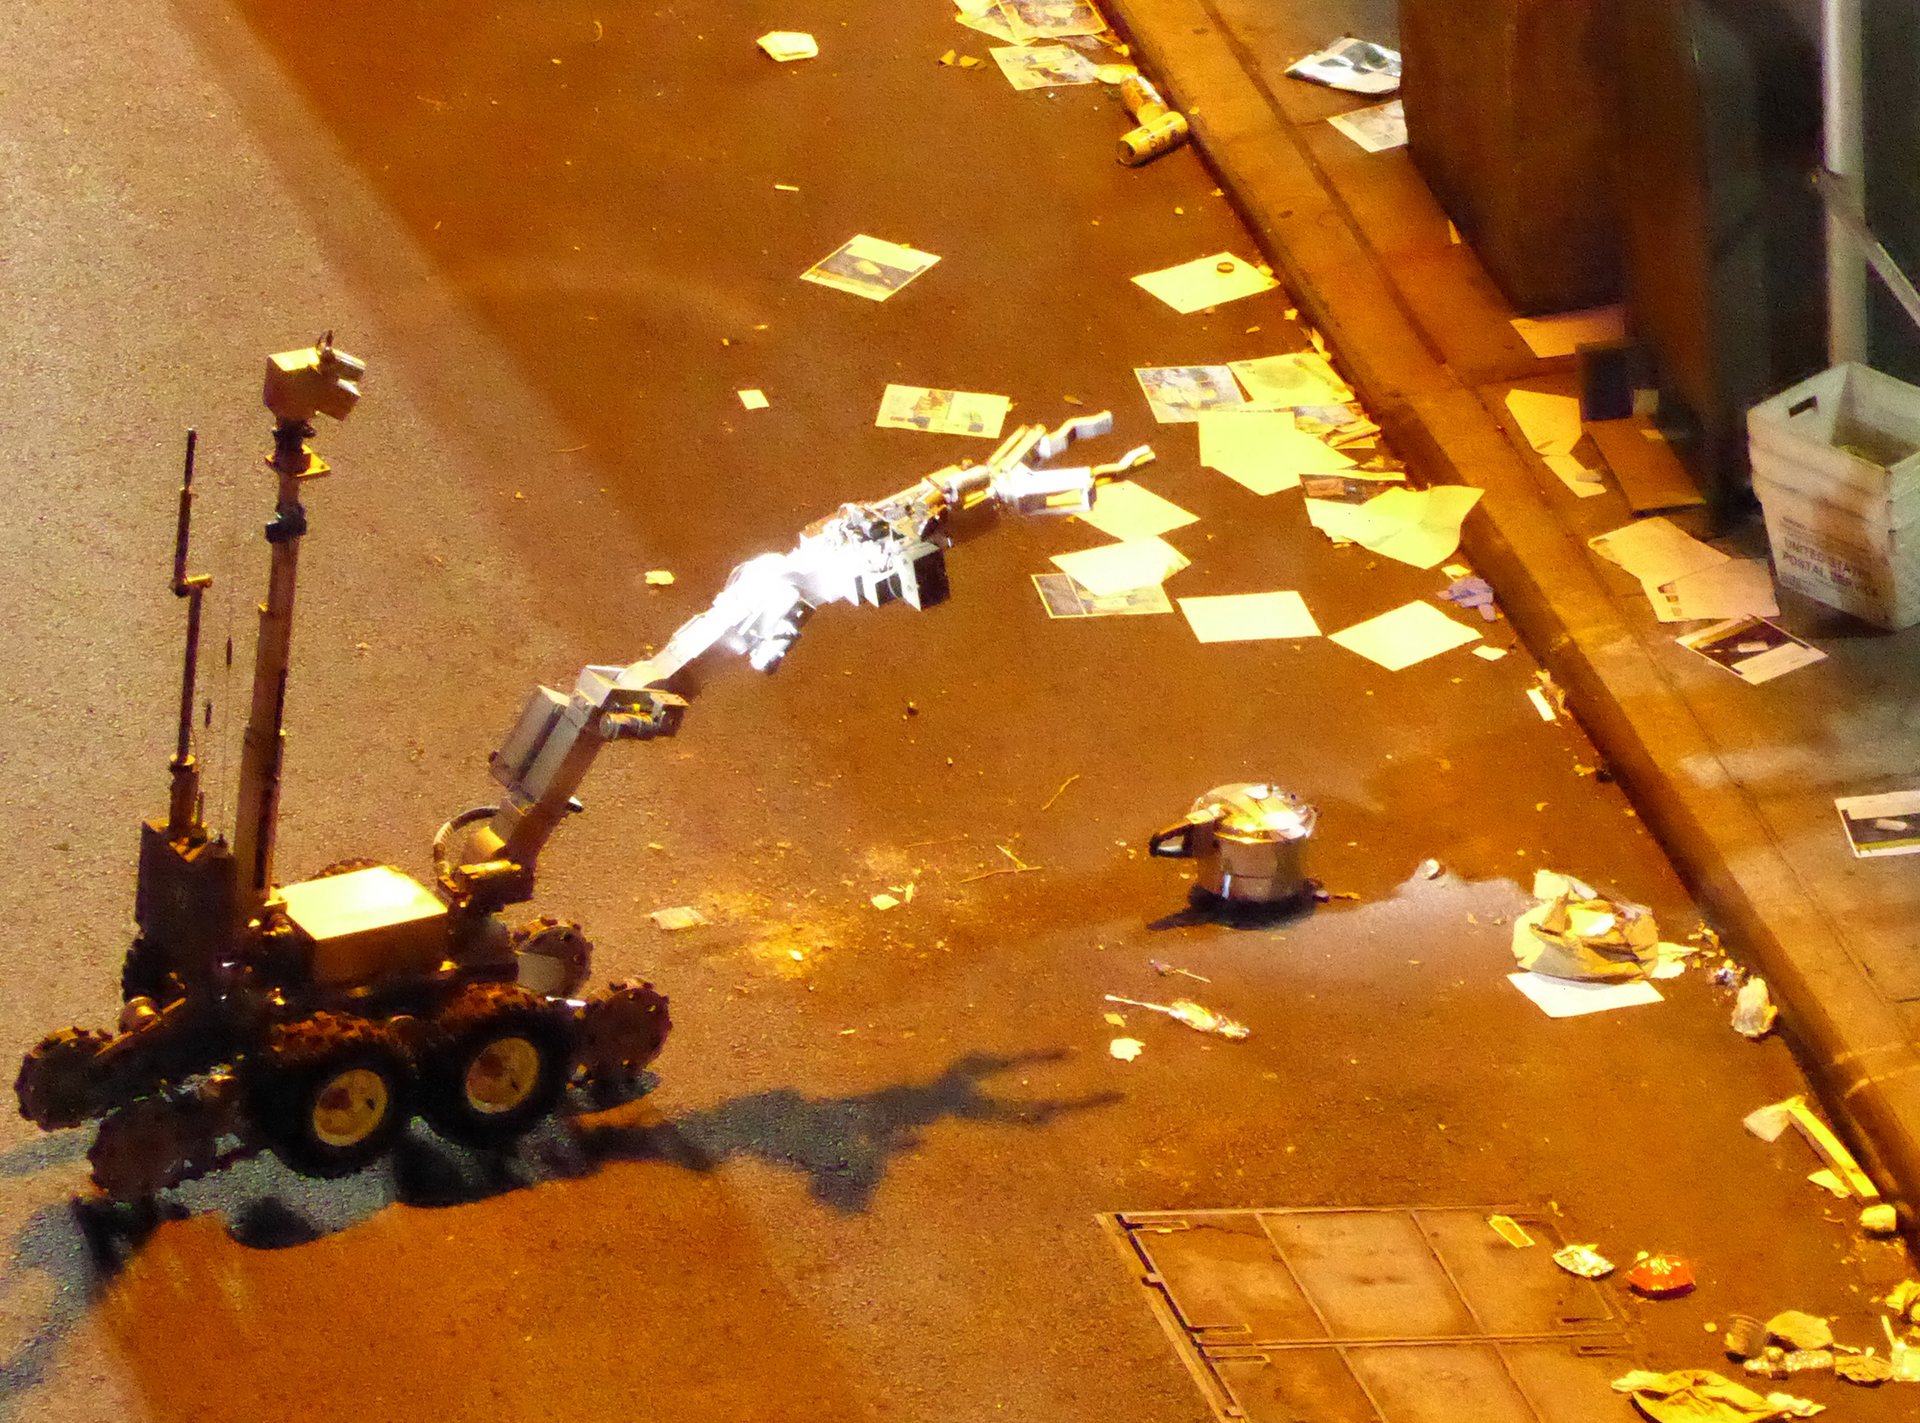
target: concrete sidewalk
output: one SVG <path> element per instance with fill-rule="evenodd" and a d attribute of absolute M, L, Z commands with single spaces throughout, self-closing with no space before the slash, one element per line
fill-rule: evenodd
<path fill-rule="evenodd" d="M 1285 78 L 1287 64 L 1348 30 L 1391 43 L 1392 6 L 1370 0 L 1108 0 L 1143 65 L 1188 115 L 1203 154 L 1399 452 L 1428 481 L 1469 483 L 1487 492 L 1466 530 L 1466 549 L 1538 657 L 1567 692 L 1575 711 L 1739 957 L 1766 975 L 1782 1008 L 1782 1025 L 1841 1126 L 1912 1229 L 1920 1195 L 1920 942 L 1910 922 L 1916 883 L 1912 861 L 1853 859 L 1832 805 L 1835 796 L 1898 789 L 1920 779 L 1920 630 L 1892 636 L 1783 591 L 1781 623 L 1828 653 L 1828 660 L 1755 688 L 1675 644 L 1676 626 L 1658 624 L 1637 583 L 1590 552 L 1585 540 L 1635 518 L 1617 489 L 1582 500 L 1564 488 L 1507 422 L 1503 395 L 1515 384 L 1572 392 L 1571 360 L 1538 361 L 1507 322 L 1513 313 L 1449 225 L 1405 150 L 1369 155 L 1323 120 L 1371 102 Z M 1764 553 L 1758 522 L 1717 542 L 1731 552 Z"/>

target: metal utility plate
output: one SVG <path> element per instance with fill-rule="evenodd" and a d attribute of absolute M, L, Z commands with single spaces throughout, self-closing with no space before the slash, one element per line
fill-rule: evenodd
<path fill-rule="evenodd" d="M 1152 1307 L 1218 1418 L 1235 1423 L 1482 1423 L 1617 1423 L 1619 1401 L 1609 1383 L 1629 1364 L 1624 1319 L 1604 1288 L 1559 1269 L 1549 1257 L 1565 1240 L 1545 1215 L 1519 1210 L 1414 1207 L 1383 1209 L 1290 1208 L 1120 1213 L 1099 1217 L 1137 1272 Z M 1516 1249 L 1486 1224 L 1496 1212 L 1514 1217 L 1537 1243 Z"/>

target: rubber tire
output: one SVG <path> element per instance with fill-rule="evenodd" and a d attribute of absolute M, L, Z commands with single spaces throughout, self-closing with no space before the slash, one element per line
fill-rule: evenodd
<path fill-rule="evenodd" d="M 255 1128 L 271 1149 L 291 1170 L 305 1176 L 328 1179 L 354 1174 L 388 1154 L 404 1132 L 411 1117 L 412 1081 L 405 1054 L 393 1043 L 377 1040 L 347 1042 L 310 1060 L 283 1065 L 269 1060 L 254 1067 L 248 1087 L 249 1113 Z M 344 1148 L 324 1142 L 311 1132 L 312 1116 L 319 1090 L 339 1073 L 357 1067 L 380 1073 L 387 1085 L 389 1109 L 381 1124 L 358 1143 Z"/>
<path fill-rule="evenodd" d="M 468 1021 L 458 1021 L 459 1006 L 439 1041 L 422 1055 L 420 1067 L 420 1110 L 437 1133 L 450 1141 L 485 1150 L 505 1149 L 549 1115 L 560 1101 L 572 1074 L 573 1039 L 565 1021 L 517 988 L 505 1003 L 472 1012 Z M 467 1100 L 464 1081 L 473 1062 L 489 1044 L 508 1034 L 526 1039 L 538 1052 L 541 1076 L 525 1099 L 513 1109 L 495 1114 L 476 1111 Z"/>

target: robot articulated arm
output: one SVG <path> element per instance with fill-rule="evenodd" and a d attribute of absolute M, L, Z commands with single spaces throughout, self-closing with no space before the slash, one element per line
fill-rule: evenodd
<path fill-rule="evenodd" d="M 538 687 L 490 765 L 507 792 L 502 804 L 469 811 L 444 826 L 434 848 L 441 883 L 456 901 L 490 908 L 530 898 L 537 856 L 554 829 L 577 804 L 572 797 L 607 740 L 673 735 L 695 686 L 699 664 L 716 651 L 744 656 L 757 671 L 776 668 L 815 609 L 833 602 L 879 605 L 898 600 L 923 609 L 945 600 L 944 544 L 964 535 L 963 521 L 973 513 L 1074 514 L 1091 508 L 1097 487 L 1154 458 L 1144 445 L 1108 465 L 1040 469 L 1075 441 L 1109 433 L 1113 416 L 1104 412 L 1067 421 L 1051 431 L 1038 424 L 1016 429 L 984 464 L 947 467 L 880 501 L 847 505 L 806 527 L 790 552 L 757 556 L 736 568 L 711 606 L 683 624 L 654 656 L 626 666 L 584 668 L 571 694 Z"/>

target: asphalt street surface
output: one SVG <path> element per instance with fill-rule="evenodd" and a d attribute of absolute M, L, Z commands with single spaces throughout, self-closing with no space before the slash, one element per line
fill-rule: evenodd
<path fill-rule="evenodd" d="M 1694 971 L 1647 1008 L 1552 1022 L 1508 985 L 1510 924 L 1537 867 L 1563 868 L 1652 907 L 1670 939 L 1699 919 L 1577 727 L 1535 714 L 1526 651 L 1486 664 L 1463 650 L 1390 674 L 1324 640 L 1201 646 L 1179 616 L 1049 622 L 1028 578 L 1054 553 L 1105 541 L 1082 524 L 1008 520 L 951 553 L 952 601 L 934 611 L 824 609 L 775 677 L 734 666 L 710 682 L 676 740 L 611 748 L 542 865 L 541 910 L 581 920 L 609 977 L 642 972 L 671 994 L 676 1025 L 651 1096 L 612 1114 L 542 1131 L 510 1162 L 474 1161 L 417 1129 L 390 1169 L 320 1185 L 262 1159 L 182 1190 L 171 1219 L 103 1265 L 74 1225 L 87 1139 L 0 1126 L 0 1418 L 1198 1420 L 1202 1403 L 1095 1215 L 1130 1208 L 1420 1204 L 1557 1209 L 1567 1238 L 1691 1257 L 1699 1291 L 1628 1311 L 1641 1364 L 1712 1367 L 1708 1321 L 1793 1307 L 1836 1316 L 1843 1339 L 1877 1339 L 1871 1298 L 1907 1268 L 1803 1178 L 1816 1161 L 1742 1132 L 1744 1113 L 1803 1087 L 1786 1049 L 1729 1030 L 1730 994 Z M 668 4 L 46 0 L 0 18 L 0 342 L 5 764 L 11 824 L 0 1044 L 111 1016 L 131 902 L 136 820 L 163 805 L 181 613 L 166 586 L 180 429 L 201 427 L 204 492 L 196 565 L 214 572 L 209 786 L 230 786 L 245 680 L 218 665 L 229 629 L 244 671 L 268 505 L 260 359 L 327 330 L 372 367 L 362 408 L 315 440 L 337 472 L 312 493 L 290 701 L 282 877 L 362 854 L 424 870 L 433 827 L 492 792 L 484 763 L 533 683 L 640 656 L 710 598 L 729 568 L 818 516 L 991 446 L 872 425 L 888 381 L 1010 394 L 1016 422 L 1114 410 L 1098 459 L 1150 440 L 1160 457 L 1141 480 L 1195 512 L 1175 595 L 1297 589 L 1329 632 L 1441 589 L 1446 578 L 1325 541 L 1289 492 L 1261 499 L 1199 465 L 1192 427 L 1154 425 L 1131 371 L 1303 348 L 1283 290 L 1182 317 L 1127 278 L 1252 242 L 1191 151 L 1134 172 L 1112 161 L 1127 116 L 1100 85 L 1017 94 L 996 70 L 935 63 L 990 48 L 937 1 Z M 1321 808 L 1310 868 L 1341 897 L 1292 922 L 1240 928 L 1189 913 L 1181 866 L 1146 858 L 1146 838 L 1216 782 L 1271 777 Z M 938 253 L 941 262 L 884 304 L 799 282 L 798 273 L 858 232 Z M 1138 1061 L 1112 1059 L 1103 996 L 1196 997 L 1253 1028 L 1238 1044 L 1132 1011 Z M 1908 1397 L 1801 1384 L 1848 1419 L 1908 1417 Z M 752 42 L 772 28 L 813 31 L 821 58 L 776 66 Z M 669 935 L 647 911 L 684 903 L 711 923 Z M 912 902 L 882 913 L 868 898 L 911 882 Z M 1160 978 L 1156 958 L 1212 980 Z"/>

